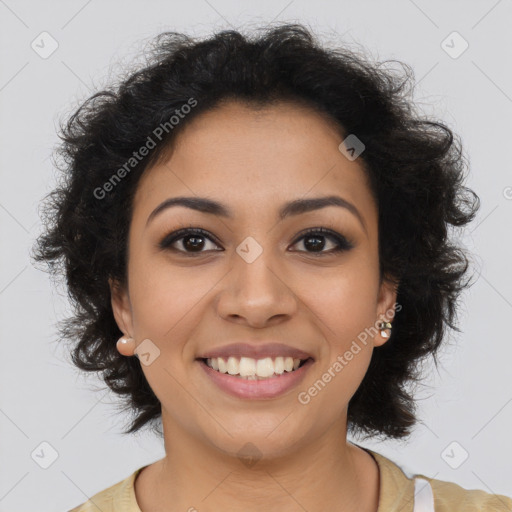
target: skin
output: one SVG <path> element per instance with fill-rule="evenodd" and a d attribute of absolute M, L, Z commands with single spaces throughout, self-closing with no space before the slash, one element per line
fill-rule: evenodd
<path fill-rule="evenodd" d="M 148 382 L 161 403 L 166 456 L 142 470 L 134 486 L 141 511 L 306 511 L 377 512 L 379 493 L 379 471 L 375 460 L 365 451 L 347 441 L 347 405 L 367 371 L 373 349 L 388 341 L 378 333 L 370 337 L 359 353 L 305 406 L 296 397 L 316 382 L 351 345 L 358 335 L 394 310 L 397 289 L 385 280 L 380 284 L 378 268 L 378 212 L 359 160 L 350 161 L 337 149 L 344 137 L 333 122 L 312 110 L 287 102 L 257 111 L 233 100 L 192 120 L 179 135 L 169 157 L 146 171 L 137 188 L 129 234 L 128 289 L 111 282 L 112 304 L 119 330 L 136 341 L 118 349 L 123 355 L 132 356 L 136 345 L 149 338 L 161 352 L 149 366 L 141 365 Z M 285 343 L 309 352 L 316 360 L 299 386 L 274 399 L 253 400 L 231 397 L 212 384 L 195 358 L 208 349 L 239 341 L 264 342 L 268 340 Z M 280 220 L 276 213 L 287 200 L 337 195 L 357 206 L 365 226 L 348 209 L 332 206 Z M 204 196 L 224 203 L 235 212 L 232 220 L 179 206 L 164 210 L 146 225 L 150 213 L 165 199 L 178 196 Z M 328 227 L 353 242 L 353 249 L 329 254 L 336 241 L 325 235 L 322 257 L 298 234 L 306 228 Z M 217 238 L 200 238 L 199 253 L 187 249 L 183 239 L 175 242 L 172 249 L 160 249 L 157 244 L 171 231 L 190 226 L 203 229 Z M 240 257 L 235 249 L 249 235 L 264 249 L 252 264 Z M 261 459 L 250 467 L 236 454 L 249 442 L 257 447 Z"/>

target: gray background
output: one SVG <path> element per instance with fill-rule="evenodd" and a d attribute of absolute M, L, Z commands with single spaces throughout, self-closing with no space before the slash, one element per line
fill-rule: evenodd
<path fill-rule="evenodd" d="M 468 184 L 480 195 L 483 204 L 478 217 L 462 238 L 473 255 L 478 281 L 462 298 L 460 313 L 461 334 L 454 334 L 442 355 L 440 370 L 426 366 L 425 388 L 418 390 L 421 423 L 407 442 L 368 442 L 360 443 L 391 458 L 410 473 L 419 473 L 464 486 L 512 496 L 511 464 L 512 398 L 510 379 L 512 292 L 512 176 L 509 157 L 512 111 L 511 31 L 512 9 L 511 1 L 353 1 L 260 0 L 255 3 L 225 0 L 151 1 L 28 1 L 0 0 L 1 67 L 0 72 L 0 224 L 2 241 L 0 251 L 0 511 L 65 510 L 85 501 L 87 497 L 128 476 L 132 471 L 163 456 L 161 441 L 149 435 L 125 436 L 119 434 L 125 418 L 116 415 L 114 398 L 94 379 L 85 379 L 68 363 L 56 337 L 56 322 L 67 312 L 66 290 L 52 285 L 47 275 L 32 267 L 27 252 L 40 230 L 37 205 L 54 184 L 50 154 L 55 143 L 57 122 L 95 89 L 102 86 L 140 51 L 143 43 L 162 30 L 175 29 L 199 36 L 230 27 L 248 29 L 269 22 L 299 21 L 308 24 L 327 42 L 343 42 L 356 49 L 361 44 L 375 60 L 396 59 L 412 64 L 416 75 L 416 101 L 426 114 L 442 118 L 463 140 L 471 169 Z M 46 59 L 32 49 L 31 43 L 42 45 L 40 33 L 46 31 L 58 42 L 58 49 Z M 470 44 L 465 52 L 453 59 L 463 42 L 450 36 L 451 57 L 441 43 L 455 30 Z M 52 450 L 41 442 L 49 443 L 59 456 L 46 470 L 39 466 L 52 462 Z M 50 49 L 50 39 L 45 39 L 44 48 Z"/>

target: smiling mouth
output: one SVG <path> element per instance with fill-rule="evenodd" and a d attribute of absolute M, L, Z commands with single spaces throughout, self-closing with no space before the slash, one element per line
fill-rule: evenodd
<path fill-rule="evenodd" d="M 221 374 L 226 374 L 230 376 L 245 380 L 265 380 L 279 378 L 294 372 L 302 367 L 309 361 L 314 361 L 311 357 L 306 359 L 302 359 L 287 357 L 266 358 L 257 360 L 252 358 L 242 357 L 231 357 L 227 358 L 198 358 L 197 360 L 211 369 Z"/>

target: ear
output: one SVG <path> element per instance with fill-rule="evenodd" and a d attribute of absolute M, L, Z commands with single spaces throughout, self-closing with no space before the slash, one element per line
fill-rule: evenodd
<path fill-rule="evenodd" d="M 126 287 L 122 285 L 116 280 L 109 278 L 108 280 L 111 293 L 111 303 L 115 320 L 119 328 L 126 337 L 133 337 L 133 321 L 130 301 Z"/>
<path fill-rule="evenodd" d="M 382 320 L 393 324 L 395 313 L 401 309 L 401 305 L 396 304 L 398 281 L 393 277 L 389 276 L 385 276 L 382 280 L 380 285 L 377 304 L 377 317 L 378 321 Z M 375 337 L 374 335 L 374 346 L 382 346 L 389 338 L 385 338 L 381 336 L 379 331 Z"/>

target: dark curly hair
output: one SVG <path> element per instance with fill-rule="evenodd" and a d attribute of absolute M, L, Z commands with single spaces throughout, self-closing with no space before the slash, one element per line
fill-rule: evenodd
<path fill-rule="evenodd" d="M 418 113 L 411 98 L 413 70 L 401 62 L 404 74 L 370 62 L 362 52 L 320 44 L 310 30 L 297 23 L 263 28 L 264 33 L 250 37 L 234 30 L 224 30 L 200 41 L 177 32 L 164 32 L 152 40 L 144 65 L 86 100 L 60 128 L 60 143 L 53 163 L 62 173 L 57 187 L 46 197 L 43 217 L 46 228 L 34 244 L 34 262 L 46 262 L 52 275 L 64 276 L 75 313 L 60 323 L 60 338 L 72 343 L 72 362 L 83 371 L 99 372 L 110 389 L 123 397 L 124 408 L 134 415 L 126 434 L 156 423 L 161 418 L 161 404 L 146 381 L 139 360 L 119 355 L 115 343 L 122 334 L 113 316 L 108 278 L 127 284 L 127 238 L 132 212 L 132 200 L 142 173 L 162 158 L 181 129 L 198 115 L 232 98 L 257 109 L 288 100 L 307 106 L 335 121 L 343 134 L 355 134 L 366 146 L 359 158 L 378 208 L 380 276 L 394 281 L 401 310 L 394 320 L 391 339 L 374 350 L 367 373 L 348 405 L 348 429 L 354 433 L 396 438 L 410 436 L 410 429 L 416 422 L 414 396 L 405 385 L 420 382 L 420 362 L 431 354 L 437 366 L 436 354 L 448 327 L 460 331 L 455 324 L 459 295 L 470 283 L 464 280 L 470 263 L 463 249 L 449 239 L 448 224 L 459 228 L 474 219 L 480 203 L 478 196 L 463 184 L 466 162 L 459 139 L 445 124 Z M 146 158 L 132 159 L 151 140 L 155 146 Z"/>

